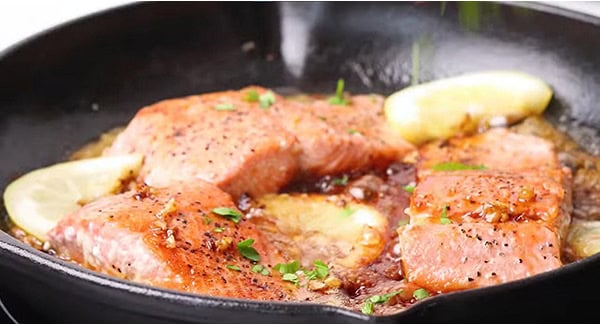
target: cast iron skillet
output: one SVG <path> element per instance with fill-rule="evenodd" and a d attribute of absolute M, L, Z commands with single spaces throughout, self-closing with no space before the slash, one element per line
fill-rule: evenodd
<path fill-rule="evenodd" d="M 481 69 L 510 68 L 526 71 L 547 80 L 557 92 L 547 116 L 575 130 L 593 130 L 600 125 L 600 41 L 600 19 L 581 14 L 535 5 L 430 3 L 142 3 L 106 11 L 52 29 L 11 48 L 0 57 L 0 189 L 21 173 L 65 159 L 68 153 L 112 127 L 125 124 L 141 106 L 161 99 L 224 89 L 234 89 L 251 84 L 306 91 L 332 91 L 336 79 L 343 76 L 350 91 L 388 93 L 407 86 L 414 75 L 411 61 L 414 46 L 419 48 L 419 80 L 428 80 Z M 0 295 L 20 321 L 109 322 L 357 322 L 421 322 L 578 321 L 599 304 L 595 293 L 600 284 L 600 255 L 548 273 L 496 287 L 444 295 L 422 301 L 406 311 L 388 317 L 369 317 L 337 308 L 304 304 L 268 303 L 197 296 L 162 290 L 115 279 L 69 264 L 39 252 L 0 232 Z M 594 152 L 599 144 L 588 139 L 589 132 L 575 133 Z"/>

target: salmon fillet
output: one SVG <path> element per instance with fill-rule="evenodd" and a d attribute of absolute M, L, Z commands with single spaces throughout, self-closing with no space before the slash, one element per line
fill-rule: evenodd
<path fill-rule="evenodd" d="M 445 292 L 488 286 L 516 280 L 560 267 L 559 242 L 556 234 L 543 225 L 531 223 L 520 224 L 512 223 L 491 224 L 487 223 L 467 223 L 463 224 L 437 225 L 408 225 L 399 230 L 402 240 L 400 240 L 403 266 L 407 271 L 407 280 L 429 290 Z"/>
<path fill-rule="evenodd" d="M 565 238 L 570 222 L 571 203 L 569 194 L 563 186 L 550 177 L 533 175 L 526 175 L 486 170 L 482 171 L 437 172 L 426 177 L 419 183 L 411 197 L 409 212 L 411 223 L 439 223 L 439 217 L 445 208 L 448 219 L 459 223 L 483 221 L 493 223 L 513 221 L 520 222 L 535 222 L 545 224 L 557 231 L 561 238 Z"/>
<path fill-rule="evenodd" d="M 557 177 L 557 181 L 562 181 L 559 161 L 554 147 L 550 142 L 537 137 L 513 133 L 503 128 L 496 128 L 471 137 L 458 137 L 443 141 L 435 141 L 420 148 L 420 159 L 417 167 L 418 171 L 418 178 L 421 179 L 434 172 L 436 165 L 449 162 L 457 162 L 471 166 L 485 166 L 488 170 L 524 174 L 534 174 L 545 172 L 552 176 Z"/>
<path fill-rule="evenodd" d="M 455 138 L 442 142 L 431 143 L 420 150 L 421 155 L 417 168 L 418 180 L 407 210 L 411 225 L 399 232 L 400 236 L 403 269 L 409 280 L 421 286 L 437 291 L 453 291 L 507 282 L 550 270 L 560 266 L 560 246 L 566 235 L 571 219 L 571 173 L 560 166 L 554 147 L 549 143 L 537 137 L 513 134 L 505 129 L 495 129 L 468 138 Z M 463 170 L 446 170 L 438 168 L 443 163 L 458 163 L 470 166 Z M 493 277 L 483 276 L 495 272 Z M 520 261 L 515 267 L 514 261 Z"/>
<path fill-rule="evenodd" d="M 246 91 L 227 91 L 183 98 L 166 100 L 141 109 L 125 129 L 117 138 L 111 147 L 105 151 L 104 155 L 116 155 L 139 153 L 146 157 L 140 173 L 141 178 L 149 185 L 157 187 L 165 187 L 181 181 L 203 180 L 214 184 L 237 198 L 245 192 L 255 197 L 268 193 L 276 192 L 282 186 L 289 182 L 298 170 L 298 151 L 295 136 L 279 126 L 268 111 L 260 107 L 259 103 L 245 100 Z M 254 87 L 253 90 L 260 94 L 266 93 L 265 89 Z"/>
<path fill-rule="evenodd" d="M 365 170 L 371 168 L 385 168 L 392 162 L 399 161 L 408 153 L 415 149 L 412 145 L 400 137 L 390 129 L 386 122 L 383 112 L 383 97 L 378 95 L 357 95 L 349 98 L 348 105 L 332 105 L 325 98 L 314 96 L 302 102 L 287 101 L 285 105 L 278 105 L 274 108 L 274 112 L 281 115 L 278 119 L 287 130 L 296 136 L 302 151 L 300 158 L 301 170 L 306 174 L 314 176 L 321 176 L 340 173 L 355 170 Z"/>
<path fill-rule="evenodd" d="M 250 222 L 243 220 L 237 223 L 210 211 L 217 207 L 227 207 L 237 211 L 229 195 L 212 185 L 201 181 L 160 189 L 147 189 L 102 198 L 88 204 L 64 219 L 49 234 L 50 242 L 59 252 L 67 254 L 75 261 L 95 270 L 125 279 L 160 287 L 206 295 L 267 300 L 287 300 L 292 294 L 289 284 L 283 283 L 278 277 L 266 276 L 252 272 L 253 263 L 241 255 L 236 246 L 239 242 L 251 238 L 255 240 L 253 246 L 260 255 L 260 263 L 267 267 L 274 264 L 275 255 L 271 257 L 267 242 Z M 239 272 L 228 267 L 239 267 Z"/>

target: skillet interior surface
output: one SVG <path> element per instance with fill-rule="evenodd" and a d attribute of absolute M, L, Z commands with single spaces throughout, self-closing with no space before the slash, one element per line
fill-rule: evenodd
<path fill-rule="evenodd" d="M 591 152 L 599 153 L 600 144 L 595 141 L 600 123 L 600 46 L 600 19 L 541 6 L 526 7 L 489 3 L 230 3 L 140 3 L 103 12 L 42 33 L 6 51 L 0 59 L 0 188 L 4 189 L 10 181 L 24 172 L 65 159 L 68 154 L 108 129 L 126 123 L 140 107 L 162 99 L 257 84 L 284 91 L 331 92 L 337 78 L 345 78 L 348 91 L 390 93 L 418 81 L 424 81 L 482 69 L 517 69 L 542 77 L 556 92 L 547 114 L 549 119 L 563 126 Z M 600 287 L 600 258 L 594 257 L 539 276 L 496 287 L 439 296 L 420 303 L 405 312 L 392 316 L 373 318 L 330 307 L 274 303 L 261 303 L 193 296 L 164 291 L 112 279 L 44 255 L 0 232 L 0 296 L 18 320 L 78 322 L 180 321 L 203 322 L 310 322 L 489 321 L 534 320 L 541 321 L 578 320 L 599 302 L 592 294 Z"/>

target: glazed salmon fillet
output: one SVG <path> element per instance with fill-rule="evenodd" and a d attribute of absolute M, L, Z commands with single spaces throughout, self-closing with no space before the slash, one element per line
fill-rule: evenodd
<path fill-rule="evenodd" d="M 507 282 L 554 269 L 561 265 L 560 247 L 571 221 L 571 176 L 568 170 L 561 167 L 553 146 L 544 140 L 531 136 L 513 134 L 505 129 L 495 129 L 470 137 L 456 138 L 426 145 L 420 150 L 421 156 L 417 168 L 418 180 L 407 211 L 410 217 L 410 225 L 399 230 L 402 255 L 402 263 L 406 276 L 416 284 L 437 291 L 453 291 Z M 494 277 L 484 277 L 486 273 L 494 272 Z M 473 277 L 474 270 L 482 276 Z M 514 261 L 520 261 L 515 267 Z M 449 164 L 455 166 L 448 169 Z"/>
<path fill-rule="evenodd" d="M 555 177 L 561 182 L 560 164 L 554 146 L 549 142 L 538 137 L 518 134 L 509 131 L 503 128 L 496 128 L 471 137 L 460 137 L 442 141 L 433 142 L 424 146 L 419 150 L 420 158 L 418 165 L 418 178 L 420 179 L 432 173 L 435 166 L 443 163 L 456 162 L 471 166 L 478 166 L 483 165 L 489 170 L 523 174 L 544 172 Z"/>
<path fill-rule="evenodd" d="M 437 172 L 425 178 L 419 183 L 411 197 L 409 213 L 411 217 L 411 223 L 439 223 L 439 217 L 444 209 L 448 219 L 458 223 L 486 221 L 492 223 L 515 221 L 516 222 L 535 222 L 547 225 L 552 229 L 556 229 L 561 238 L 565 237 L 570 223 L 570 216 L 569 212 L 572 208 L 570 197 L 570 192 L 552 178 L 544 176 L 516 174 L 486 170 L 482 171 L 465 170 L 453 172 Z"/>
<path fill-rule="evenodd" d="M 378 95 L 357 95 L 349 97 L 347 105 L 336 105 L 329 103 L 327 99 L 320 97 L 314 96 L 302 102 L 289 101 L 284 105 L 275 107 L 274 112 L 281 114 L 280 121 L 285 128 L 296 136 L 302 151 L 300 158 L 300 167 L 304 174 L 315 176 L 322 176 L 357 170 L 365 170 L 371 168 L 385 168 L 392 162 L 401 161 L 404 156 L 416 148 L 393 132 L 386 123 L 383 113 L 383 97 Z"/>
<path fill-rule="evenodd" d="M 555 233 L 543 225 L 532 223 L 519 224 L 513 223 L 494 224 L 484 223 L 464 223 L 466 224 L 434 225 L 409 225 L 400 230 L 403 267 L 409 271 L 406 275 L 408 281 L 432 291 L 448 292 L 499 284 L 520 279 L 557 268 L 562 265 L 559 256 L 559 242 Z"/>
<path fill-rule="evenodd" d="M 252 92 L 255 97 L 267 94 L 268 89 L 253 86 L 237 91 L 226 91 L 163 101 L 141 109 L 104 155 L 115 155 L 139 153 L 146 155 L 140 175 L 143 181 L 152 186 L 163 187 L 176 182 L 198 179 L 213 183 L 236 198 L 246 193 L 254 197 L 276 192 L 300 172 L 304 175 L 319 176 L 375 167 L 386 167 L 389 163 L 400 160 L 408 153 L 414 150 L 413 146 L 393 133 L 386 124 L 383 114 L 383 97 L 373 95 L 352 96 L 347 105 L 331 105 L 327 100 L 314 98 L 306 102 L 298 102 L 273 94 L 273 101 L 269 107 L 262 107 L 257 99 L 247 100 Z"/>
<path fill-rule="evenodd" d="M 161 189 L 145 188 L 99 199 L 84 206 L 78 211 L 62 220 L 49 234 L 50 241 L 57 250 L 89 268 L 125 279 L 156 286 L 199 294 L 265 300 L 287 300 L 293 294 L 288 284 L 284 283 L 277 277 L 266 276 L 251 272 L 253 264 L 238 252 L 236 244 L 243 240 L 255 239 L 253 246 L 260 255 L 260 263 L 268 267 L 276 257 L 268 255 L 267 242 L 249 221 L 243 220 L 238 223 L 212 212 L 213 208 L 224 207 L 237 211 L 229 195 L 212 185 L 201 181 Z"/>
<path fill-rule="evenodd" d="M 203 180 L 214 184 L 237 198 L 245 192 L 256 197 L 263 194 L 275 192 L 282 186 L 289 182 L 298 170 L 298 157 L 299 153 L 295 136 L 281 127 L 267 110 L 260 107 L 259 102 L 245 100 L 246 93 L 251 89 L 262 95 L 268 90 L 254 86 L 244 91 L 227 91 L 183 98 L 166 100 L 141 109 L 125 129 L 116 139 L 112 146 L 105 151 L 104 155 L 116 155 L 139 153 L 146 157 L 140 175 L 149 186 L 164 187 L 182 181 Z"/>

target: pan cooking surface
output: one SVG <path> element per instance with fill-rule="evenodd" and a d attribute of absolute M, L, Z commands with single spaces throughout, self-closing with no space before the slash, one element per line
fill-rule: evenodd
<path fill-rule="evenodd" d="M 595 41 L 600 33 L 600 20 L 582 16 L 580 20 L 520 7 L 488 3 L 473 4 L 405 3 L 271 3 L 251 4 L 197 3 L 175 4 L 156 3 L 133 5 L 109 11 L 51 30 L 8 51 L 0 59 L 0 152 L 3 156 L 0 177 L 1 189 L 21 173 L 65 159 L 72 152 L 104 131 L 127 122 L 141 106 L 167 98 L 258 84 L 284 91 L 327 92 L 339 77 L 346 79 L 346 88 L 352 93 L 373 92 L 387 94 L 418 81 L 426 81 L 472 71 L 495 69 L 516 69 L 538 76 L 548 82 L 556 92 L 546 117 L 565 128 L 592 153 L 600 153 L 595 126 L 599 125 L 600 43 Z M 354 321 L 368 318 L 329 307 L 250 303 L 175 294 L 113 280 L 49 259 L 1 234 L 0 291 L 10 293 L 9 305 L 17 301 L 31 307 L 32 313 L 21 317 L 40 316 L 50 320 L 77 321 L 223 320 L 228 321 Z M 591 303 L 576 293 L 595 285 L 592 276 L 600 267 L 594 257 L 549 274 L 498 287 L 440 296 L 396 316 L 385 317 L 382 321 L 418 320 L 445 321 L 506 319 L 526 314 L 539 320 L 571 316 Z"/>

